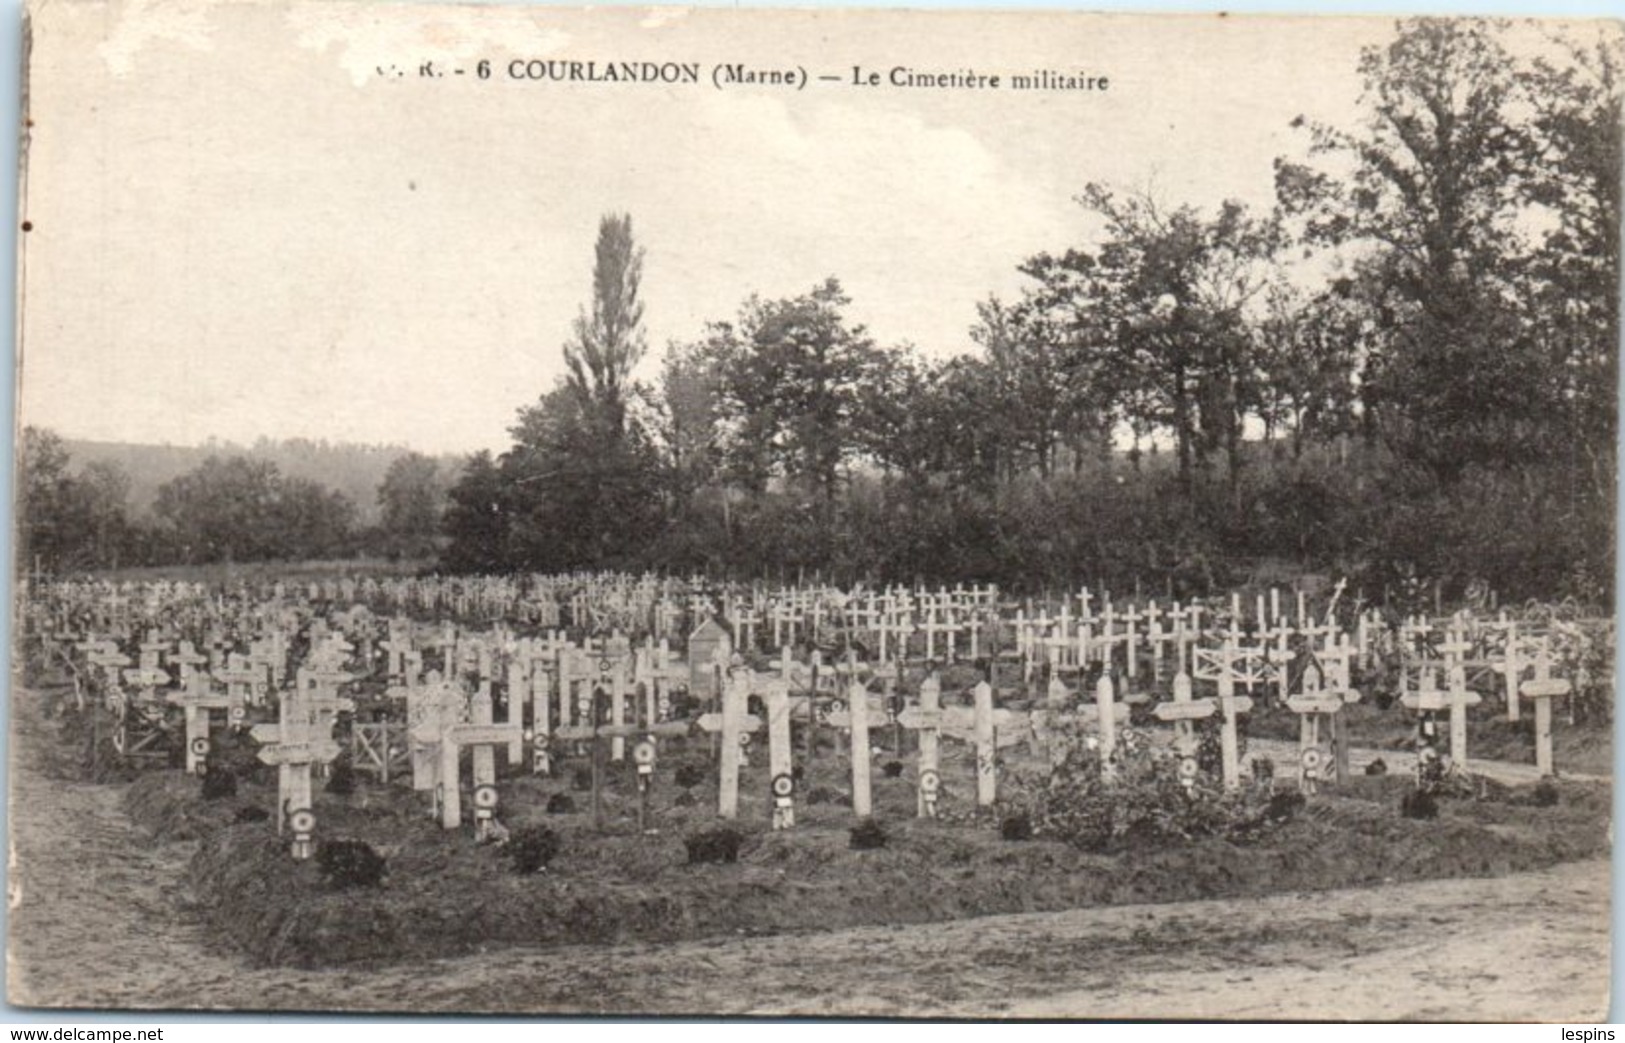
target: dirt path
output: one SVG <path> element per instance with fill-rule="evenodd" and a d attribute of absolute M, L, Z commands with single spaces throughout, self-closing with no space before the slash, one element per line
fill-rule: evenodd
<path fill-rule="evenodd" d="M 209 945 L 182 886 L 192 844 L 149 844 L 118 810 L 123 787 L 67 784 L 44 776 L 23 741 L 13 748 L 8 992 L 15 1004 L 63 1007 L 367 1010 L 1120 1018 L 1531 1020 L 1580 1022 L 1607 1017 L 1609 983 L 1610 865 L 1599 860 L 1494 880 L 1454 880 L 1324 893 L 990 917 L 932 925 L 589 949 L 507 950 L 418 964 L 308 971 L 258 967 Z"/>

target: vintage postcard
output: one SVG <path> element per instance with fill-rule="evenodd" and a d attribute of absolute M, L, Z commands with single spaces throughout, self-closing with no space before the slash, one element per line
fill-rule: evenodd
<path fill-rule="evenodd" d="M 503 6 L 328 2 L 55 0 L 26 10 L 9 768 L 8 1002 L 26 1008 L 580 1015 L 1584 1022 L 1609 1016 L 1622 35 L 1615 21 Z"/>

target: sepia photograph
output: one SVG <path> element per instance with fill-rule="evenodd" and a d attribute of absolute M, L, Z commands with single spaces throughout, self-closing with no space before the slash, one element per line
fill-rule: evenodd
<path fill-rule="evenodd" d="M 491 5 L 303 0 L 38 0 L 23 10 L 8 734 L 7 1002 L 16 1010 L 890 1019 L 1592 1023 L 1610 1015 L 1624 27 L 1610 19 Z"/>

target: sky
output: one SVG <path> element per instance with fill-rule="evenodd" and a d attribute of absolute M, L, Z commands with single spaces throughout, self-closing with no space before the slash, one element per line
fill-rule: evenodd
<path fill-rule="evenodd" d="M 969 351 L 977 301 L 1020 294 L 1022 258 L 1088 242 L 1092 223 L 1074 198 L 1089 181 L 1151 190 L 1170 203 L 1211 207 L 1229 197 L 1267 208 L 1275 156 L 1303 154 L 1307 135 L 1289 125 L 1298 114 L 1347 124 L 1357 117 L 1359 47 L 1391 37 L 1393 20 L 1194 16 L 426 7 L 61 2 L 36 11 L 29 99 L 19 417 L 71 437 L 180 444 L 272 436 L 400 444 L 435 453 L 506 449 L 515 413 L 553 385 L 573 318 L 589 300 L 593 246 L 601 214 L 628 211 L 644 256 L 648 377 L 667 341 L 696 337 L 707 321 L 732 318 L 748 295 L 794 296 L 835 275 L 853 300 L 850 312 L 882 344 L 910 343 L 932 358 Z M 1110 78 L 1107 91 L 916 89 L 852 85 L 851 69 L 1014 74 L 1041 67 Z M 699 85 L 534 82 L 509 78 L 512 59 L 699 62 Z M 711 85 L 714 65 L 806 69 L 806 89 Z M 417 75 L 426 60 L 446 76 Z"/>

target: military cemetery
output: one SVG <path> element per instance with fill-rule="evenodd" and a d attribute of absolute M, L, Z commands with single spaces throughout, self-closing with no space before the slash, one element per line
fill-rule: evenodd
<path fill-rule="evenodd" d="M 535 1015 L 1313 1020 L 1584 1020 L 1606 1007 L 1616 664 L 1621 35 L 1618 22 L 707 10 L 271 3 L 151 6 L 89 0 L 31 8 L 28 159 L 11 596 L 9 994 L 34 1007 Z"/>

